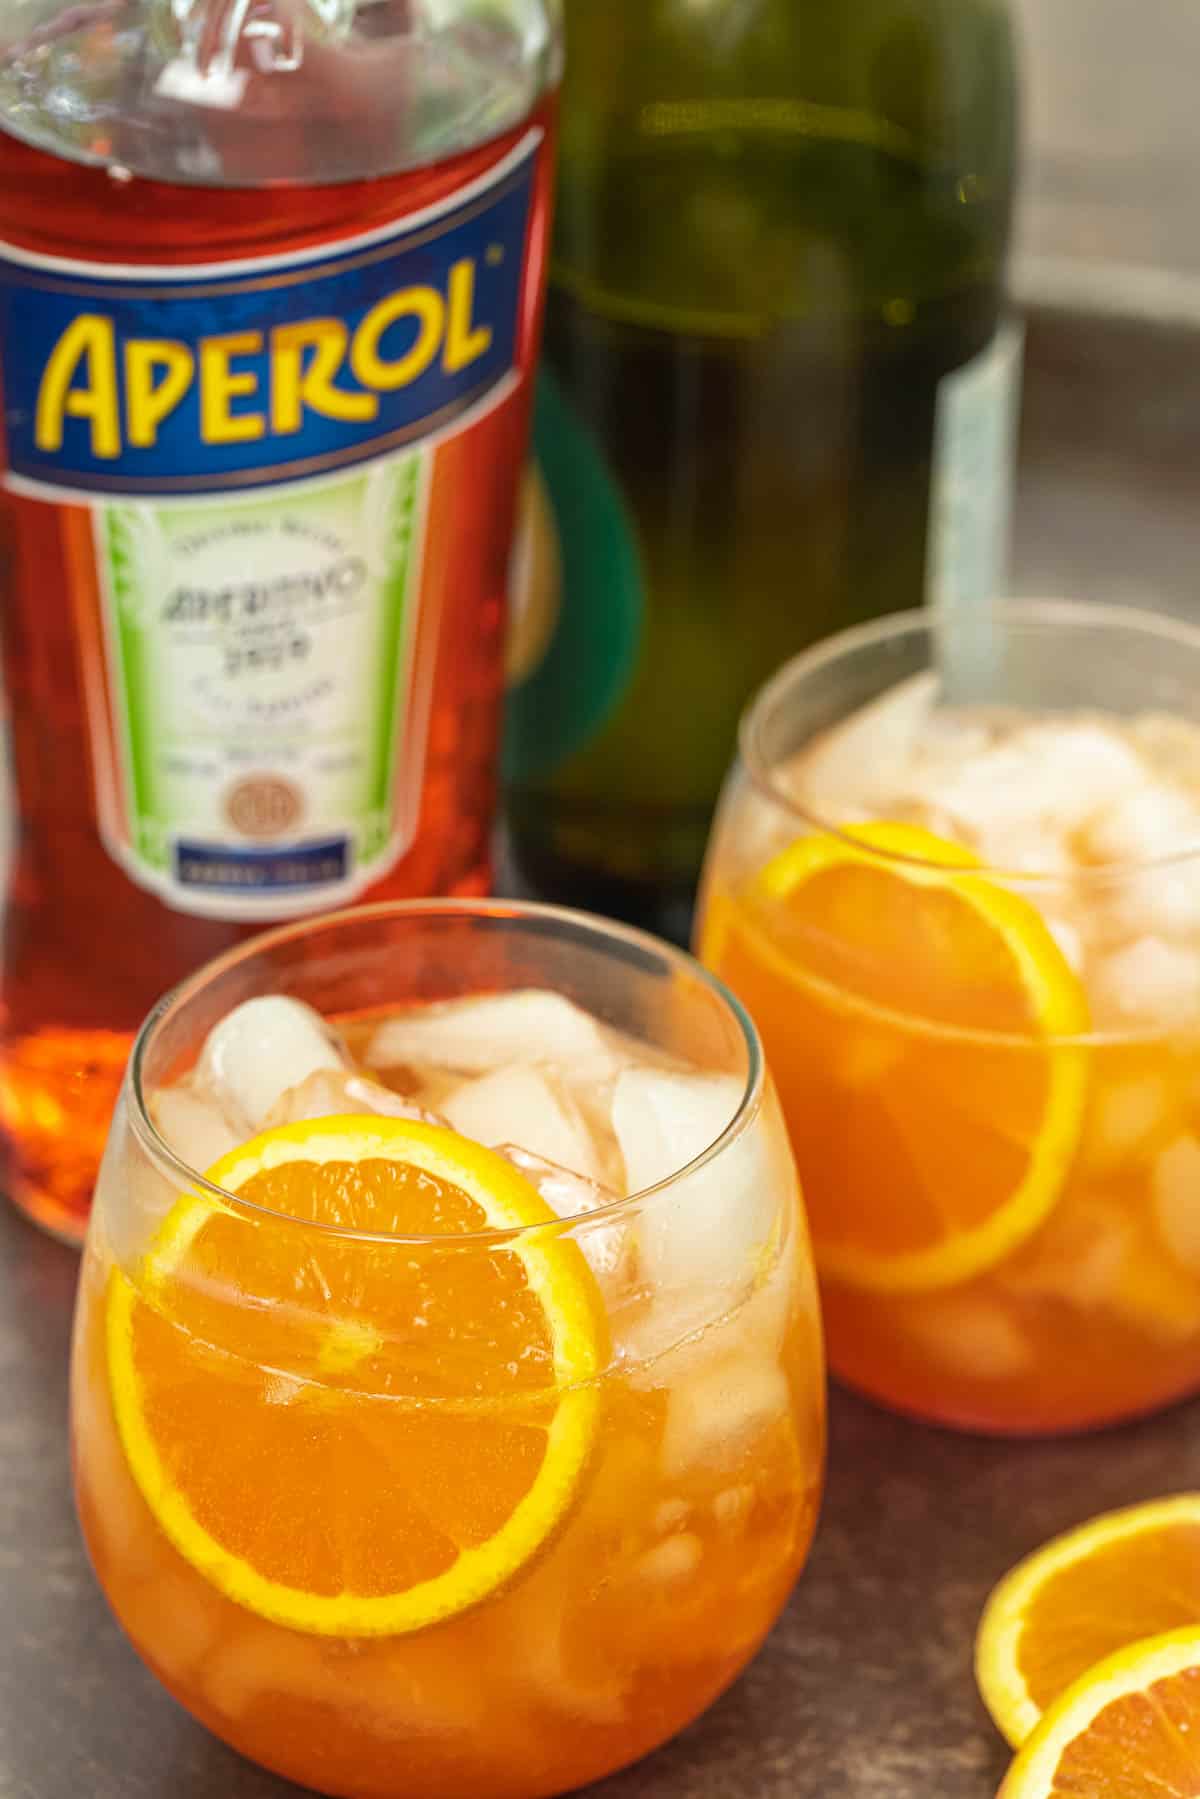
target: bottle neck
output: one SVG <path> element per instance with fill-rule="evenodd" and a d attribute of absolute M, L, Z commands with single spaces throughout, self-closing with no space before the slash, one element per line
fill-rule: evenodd
<path fill-rule="evenodd" d="M 460 156 L 517 128 L 560 77 L 561 41 L 554 0 L 373 0 L 86 0 L 82 6 L 64 3 L 33 37 L 0 45 L 0 125 L 55 155 L 160 181 L 222 186 L 336 183 L 396 174 Z"/>
<path fill-rule="evenodd" d="M 164 41 L 176 41 L 178 53 L 202 79 L 229 74 L 247 61 L 263 72 L 293 73 L 302 66 L 307 44 L 339 44 L 350 40 L 360 7 L 357 0 L 300 0 L 287 5 L 255 6 L 244 0 L 152 0 L 152 13 Z M 394 36 L 407 37 L 412 35 L 412 10 L 409 0 L 393 0 L 391 10 Z"/>

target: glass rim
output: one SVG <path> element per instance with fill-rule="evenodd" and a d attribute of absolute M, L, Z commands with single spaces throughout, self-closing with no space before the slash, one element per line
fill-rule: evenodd
<path fill-rule="evenodd" d="M 905 610 L 841 631 L 790 658 L 758 689 L 742 712 L 738 729 L 738 754 L 747 776 L 764 797 L 810 829 L 843 842 L 865 858 L 884 866 L 912 867 L 952 875 L 943 865 L 925 858 L 864 843 L 851 826 L 839 826 L 799 800 L 778 778 L 777 768 L 760 743 L 768 721 L 789 698 L 797 686 L 861 651 L 920 634 L 932 636 L 940 623 L 953 616 L 953 609 L 942 606 Z M 1097 628 L 1113 633 L 1134 631 L 1147 638 L 1184 646 L 1200 654 L 1200 627 L 1174 615 L 1151 609 L 1066 598 L 1003 600 L 989 606 L 988 616 L 1023 628 Z M 1082 882 L 1087 887 L 1113 886 L 1137 874 L 1184 865 L 1200 857 L 1199 838 L 1179 848 L 1148 856 L 1082 866 L 1068 875 L 1046 870 L 1016 870 L 985 861 L 968 871 L 976 877 L 989 877 L 1014 887 L 1049 888 Z"/>
<path fill-rule="evenodd" d="M 258 933 L 206 963 L 169 990 L 153 1006 L 136 1034 L 127 1069 L 131 1127 L 141 1146 L 179 1188 L 179 1197 L 198 1194 L 249 1220 L 309 1232 L 322 1239 L 360 1242 L 389 1247 L 492 1250 L 519 1243 L 533 1235 L 563 1236 L 581 1229 L 609 1225 L 650 1201 L 666 1197 L 682 1182 L 716 1161 L 751 1129 L 760 1111 L 765 1090 L 765 1061 L 757 1029 L 746 1009 L 725 983 L 690 953 L 643 930 L 578 909 L 525 900 L 445 898 L 384 901 L 304 918 Z M 143 1076 L 146 1054 L 158 1029 L 213 981 L 241 963 L 303 937 L 383 920 L 458 917 L 498 923 L 542 922 L 580 929 L 594 938 L 620 941 L 644 955 L 650 953 L 708 990 L 733 1019 L 746 1050 L 747 1064 L 742 1093 L 734 1112 L 712 1144 L 662 1180 L 587 1211 L 558 1216 L 538 1224 L 457 1233 L 400 1235 L 302 1219 L 247 1199 L 208 1180 L 165 1142 L 149 1112 Z"/>

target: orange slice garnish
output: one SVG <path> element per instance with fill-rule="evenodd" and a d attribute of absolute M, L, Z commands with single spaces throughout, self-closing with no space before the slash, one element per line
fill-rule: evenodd
<path fill-rule="evenodd" d="M 230 1600 L 296 1631 L 354 1637 L 412 1632 L 475 1605 L 514 1575 L 550 1537 L 574 1501 L 592 1449 L 604 1352 L 603 1305 L 583 1256 L 553 1228 L 554 1217 L 533 1187 L 504 1159 L 443 1129 L 398 1119 L 328 1118 L 271 1130 L 226 1157 L 209 1172 L 214 1184 L 287 1219 L 238 1210 L 200 1191 L 180 1197 L 138 1268 L 112 1271 L 107 1302 L 108 1369 L 118 1432 L 136 1483 L 176 1550 Z M 452 1243 L 467 1233 L 518 1230 L 522 1234 L 487 1246 Z"/>
<path fill-rule="evenodd" d="M 1200 1627 L 1196 1626 L 1136 1643 L 1090 1669 L 1052 1706 L 1015 1758 L 997 1799 L 1137 1799 L 1193 1799 L 1200 1791 Z"/>
<path fill-rule="evenodd" d="M 990 1595 L 976 1640 L 976 1671 L 981 1693 L 998 1728 L 1015 1747 L 1025 1740 L 1051 1705 L 1095 1664 L 1145 1638 L 1200 1624 L 1200 1494 L 1189 1493 L 1105 1514 L 1049 1543 L 1012 1570 Z"/>
<path fill-rule="evenodd" d="M 1080 1139 L 1087 1088 L 1087 1050 L 1074 1040 L 1090 1026 L 1086 995 L 1040 914 L 1028 900 L 985 877 L 969 852 L 912 825 L 883 822 L 851 826 L 845 834 L 813 834 L 789 846 L 736 896 L 717 894 L 704 927 L 701 952 L 734 988 L 757 1020 L 786 1111 L 803 1178 L 819 1267 L 826 1277 L 876 1292 L 921 1292 L 957 1285 L 998 1264 L 1038 1229 L 1055 1206 Z"/>

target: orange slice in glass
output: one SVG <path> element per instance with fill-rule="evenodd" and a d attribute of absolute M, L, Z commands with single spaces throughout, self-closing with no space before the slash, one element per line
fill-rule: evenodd
<path fill-rule="evenodd" d="M 1200 1627 L 1200 1494 L 1189 1493 L 1105 1514 L 1049 1543 L 1012 1570 L 990 1595 L 976 1640 L 976 1671 L 981 1693 L 998 1728 L 1015 1747 L 1025 1740 L 1051 1705 L 1096 1663 L 1140 1640 L 1187 1627 Z"/>
<path fill-rule="evenodd" d="M 475 1605 L 514 1575 L 550 1537 L 574 1501 L 592 1449 L 605 1351 L 602 1302 L 583 1256 L 559 1234 L 541 1196 L 506 1160 L 446 1130 L 396 1119 L 347 1117 L 312 1121 L 267 1132 L 215 1164 L 209 1179 L 265 1211 L 240 1211 L 203 1192 L 181 1196 L 139 1267 L 112 1271 L 106 1307 L 111 1396 L 124 1453 L 146 1502 L 176 1550 L 229 1599 L 296 1631 L 354 1637 L 409 1633 Z M 519 1232 L 484 1247 L 466 1234 Z"/>
<path fill-rule="evenodd" d="M 1056 1204 L 1079 1141 L 1087 1089 L 1087 1050 L 1075 1040 L 1090 1027 L 1086 995 L 1039 912 L 1029 900 L 985 877 L 971 853 L 914 826 L 883 821 L 805 837 L 788 847 L 735 896 L 716 894 L 702 933 L 701 952 L 747 1004 L 760 1029 L 793 1135 L 822 1274 L 859 1288 L 899 1294 L 954 1286 L 995 1266 L 1035 1232 Z"/>

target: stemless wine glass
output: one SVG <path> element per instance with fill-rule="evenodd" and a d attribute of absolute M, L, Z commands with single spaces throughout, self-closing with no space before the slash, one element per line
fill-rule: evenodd
<path fill-rule="evenodd" d="M 702 956 L 752 1010 L 781 1092 L 812 1225 L 832 1367 L 850 1382 L 899 1410 L 968 1427 L 1015 1432 L 1080 1429 L 1146 1411 L 1200 1387 L 1200 632 L 1142 611 L 1045 601 L 970 615 L 907 614 L 844 634 L 789 663 L 748 709 L 709 853 L 699 935 Z"/>
<path fill-rule="evenodd" d="M 83 1266 L 74 1355 L 72 1412 L 78 1507 L 97 1576 L 126 1633 L 165 1686 L 206 1725 L 252 1759 L 320 1791 L 363 1799 L 531 1799 L 572 1789 L 644 1754 L 701 1712 L 752 1657 L 784 1603 L 811 1543 L 823 1465 L 823 1361 L 810 1253 L 787 1136 L 751 1024 L 737 1002 L 691 959 L 635 932 L 549 907 L 449 902 L 382 906 L 274 932 L 213 963 L 163 1001 L 140 1032 L 103 1165 Z"/>

